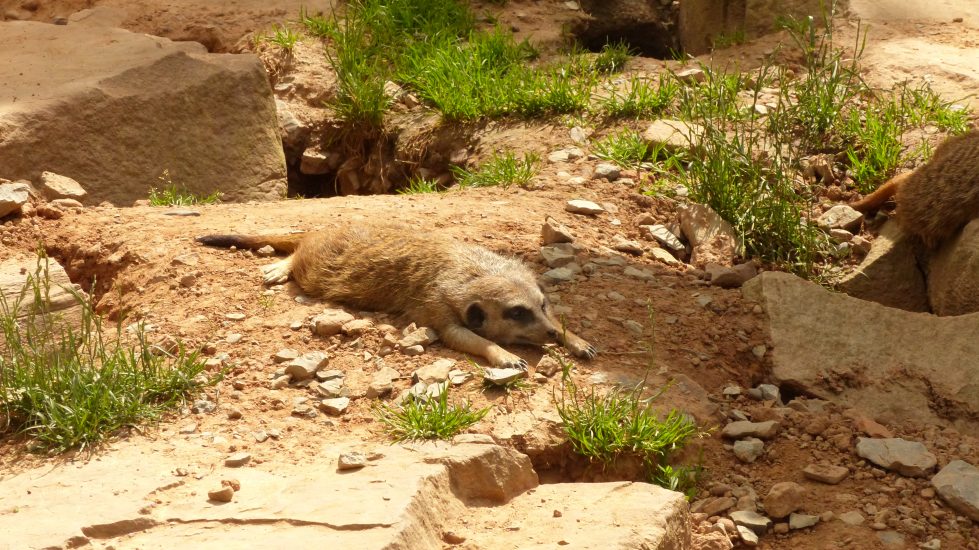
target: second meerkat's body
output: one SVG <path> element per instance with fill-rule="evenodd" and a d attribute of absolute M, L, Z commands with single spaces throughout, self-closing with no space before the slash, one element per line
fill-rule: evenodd
<path fill-rule="evenodd" d="M 563 330 L 551 314 L 546 300 L 529 268 L 518 260 L 504 257 L 479 246 L 469 245 L 438 235 L 419 236 L 412 228 L 365 224 L 327 231 L 278 237 L 228 236 L 207 236 L 197 239 L 205 245 L 256 248 L 269 244 L 281 252 L 294 252 L 288 258 L 264 268 L 266 283 L 283 282 L 292 276 L 305 293 L 360 309 L 398 313 L 419 324 L 435 329 L 447 347 L 485 357 L 496 366 L 526 367 L 524 360 L 496 345 L 513 343 L 540 344 L 558 340 L 577 356 L 592 357 L 596 353 L 593 347 L 573 333 Z"/>
<path fill-rule="evenodd" d="M 929 161 L 912 172 L 898 175 L 861 200 L 850 205 L 857 210 L 865 213 L 879 208 L 893 196 L 897 205 L 896 221 L 906 233 L 918 236 L 927 247 L 934 248 L 953 236 L 969 222 L 979 216 L 979 130 L 974 130 L 945 141 L 937 147 L 933 156 Z"/>

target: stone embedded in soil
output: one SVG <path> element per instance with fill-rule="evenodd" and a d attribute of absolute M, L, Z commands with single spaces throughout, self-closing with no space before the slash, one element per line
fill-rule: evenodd
<path fill-rule="evenodd" d="M 675 253 L 679 253 L 684 251 L 685 247 L 678 237 L 665 226 L 657 224 L 652 225 L 644 225 L 640 226 L 640 230 L 643 236 L 656 241 L 669 250 Z"/>
<path fill-rule="evenodd" d="M 759 542 L 759 536 L 753 531 L 749 528 L 741 525 L 735 525 L 742 542 L 747 546 L 752 547 L 757 546 Z"/>
<path fill-rule="evenodd" d="M 626 238 L 621 235 L 615 235 L 613 238 L 612 248 L 617 251 L 637 256 L 641 256 L 644 252 L 640 243 Z"/>
<path fill-rule="evenodd" d="M 836 485 L 846 478 L 850 471 L 845 467 L 826 464 L 810 464 L 803 469 L 803 475 L 808 479 L 832 485 Z"/>
<path fill-rule="evenodd" d="M 199 399 L 195 400 L 191 408 L 192 412 L 196 414 L 208 414 L 213 412 L 217 409 L 217 405 L 212 401 L 205 399 Z"/>
<path fill-rule="evenodd" d="M 780 390 L 778 386 L 771 384 L 760 384 L 757 388 L 760 392 L 762 401 L 774 401 L 777 403 L 781 403 L 780 394 Z"/>
<path fill-rule="evenodd" d="M 858 511 L 849 511 L 839 515 L 840 520 L 848 525 L 855 526 L 862 525 L 865 521 L 864 516 Z"/>
<path fill-rule="evenodd" d="M 746 282 L 757 275 L 757 269 L 752 262 L 747 262 L 731 267 L 713 263 L 708 263 L 705 269 L 710 276 L 710 282 L 712 286 L 716 286 L 722 288 L 739 288 Z"/>
<path fill-rule="evenodd" d="M 431 364 L 420 368 L 415 371 L 412 376 L 413 383 L 422 382 L 429 384 L 443 382 L 449 378 L 449 374 L 456 362 L 449 359 L 440 359 Z"/>
<path fill-rule="evenodd" d="M 816 222 L 819 227 L 827 231 L 834 229 L 843 229 L 849 231 L 857 230 L 863 220 L 863 215 L 851 207 L 847 205 L 840 204 L 833 207 L 817 218 Z"/>
<path fill-rule="evenodd" d="M 818 523 L 820 519 L 819 516 L 803 514 L 792 513 L 789 518 L 789 528 L 793 530 L 802 529 L 814 526 Z"/>
<path fill-rule="evenodd" d="M 521 378 L 525 378 L 529 375 L 526 370 L 513 368 L 486 368 L 484 371 L 484 379 L 488 384 L 503 386 Z"/>
<path fill-rule="evenodd" d="M 759 535 L 764 535 L 772 525 L 772 520 L 754 511 L 740 511 L 731 512 L 729 516 L 736 525 L 745 527 Z"/>
<path fill-rule="evenodd" d="M 270 385 L 271 389 L 276 390 L 281 389 L 287 386 L 290 382 L 292 378 L 289 374 L 284 374 L 273 379 Z"/>
<path fill-rule="evenodd" d="M 610 181 L 618 179 L 621 174 L 620 169 L 615 165 L 607 163 L 600 163 L 595 168 L 593 175 L 593 179 L 604 179 Z"/>
<path fill-rule="evenodd" d="M 401 352 L 402 354 L 410 357 L 424 355 L 425 349 L 422 345 L 412 345 L 410 346 L 401 346 Z"/>
<path fill-rule="evenodd" d="M 30 186 L 25 182 L 0 183 L 0 218 L 20 211 L 23 205 L 27 204 L 29 201 Z"/>
<path fill-rule="evenodd" d="M 301 404 L 296 406 L 295 406 L 291 412 L 291 415 L 296 417 L 313 419 L 317 417 L 318 415 L 317 411 L 312 406 L 305 404 Z"/>
<path fill-rule="evenodd" d="M 970 518 L 975 521 L 979 521 L 979 468 L 961 460 L 955 460 L 950 462 L 933 477 L 931 482 L 937 492 L 947 504 L 961 514 Z"/>
<path fill-rule="evenodd" d="M 571 147 L 551 152 L 548 156 L 548 161 L 552 163 L 560 163 L 578 159 L 584 157 L 584 151 L 577 147 Z"/>
<path fill-rule="evenodd" d="M 346 335 L 351 336 L 359 336 L 373 326 L 373 322 L 366 319 L 354 319 L 344 323 L 341 327 L 341 332 Z"/>
<path fill-rule="evenodd" d="M 777 434 L 779 427 L 778 423 L 773 420 L 762 422 L 739 421 L 730 423 L 723 428 L 722 436 L 731 439 L 743 439 L 749 437 L 755 437 L 766 440 L 772 438 Z"/>
<path fill-rule="evenodd" d="M 906 541 L 904 535 L 897 531 L 891 530 L 877 532 L 877 538 L 886 549 L 901 550 L 907 548 Z"/>
<path fill-rule="evenodd" d="M 627 330 L 635 336 L 640 337 L 643 335 L 644 328 L 642 324 L 636 321 L 632 320 L 625 320 L 621 323 Z"/>
<path fill-rule="evenodd" d="M 650 250 L 650 254 L 657 260 L 672 266 L 677 266 L 682 263 L 674 257 L 670 252 L 662 248 L 655 247 Z"/>
<path fill-rule="evenodd" d="M 541 235 L 542 233 L 542 244 L 547 245 L 559 243 L 571 243 L 574 239 L 569 229 L 552 218 L 548 216 L 542 226 Z"/>
<path fill-rule="evenodd" d="M 936 457 L 921 443 L 909 441 L 899 438 L 874 439 L 860 437 L 857 442 L 856 449 L 859 456 L 889 471 L 893 471 L 906 476 L 923 477 L 937 465 Z"/>
<path fill-rule="evenodd" d="M 350 321 L 354 320 L 354 316 L 347 312 L 341 309 L 327 309 L 312 319 L 313 332 L 320 336 L 332 336 L 340 333 L 344 324 Z"/>
<path fill-rule="evenodd" d="M 591 201 L 579 199 L 575 199 L 567 202 L 565 210 L 572 213 L 587 215 L 596 215 L 606 211 L 601 206 Z"/>
<path fill-rule="evenodd" d="M 543 283 L 549 285 L 555 285 L 560 283 L 573 281 L 577 274 L 581 272 L 581 268 L 575 264 L 568 264 L 567 266 L 552 269 L 542 274 L 540 278 Z"/>
<path fill-rule="evenodd" d="M 426 347 L 432 344 L 438 340 L 438 335 L 436 331 L 430 328 L 424 327 L 420 327 L 410 332 L 398 341 L 398 346 L 402 348 L 408 348 L 414 346 L 419 346 Z"/>
<path fill-rule="evenodd" d="M 708 516 L 714 516 L 733 508 L 737 502 L 735 498 L 731 497 L 719 497 L 709 502 L 702 507 L 700 511 Z"/>
<path fill-rule="evenodd" d="M 274 248 L 270 245 L 266 245 L 256 250 L 255 253 L 258 257 L 269 257 L 274 256 L 276 252 Z"/>
<path fill-rule="evenodd" d="M 249 462 L 251 458 L 250 454 L 244 452 L 240 452 L 228 456 L 225 460 L 225 466 L 230 467 L 239 467 L 243 466 Z"/>
<path fill-rule="evenodd" d="M 301 381 L 310 379 L 319 370 L 327 365 L 329 361 L 329 356 L 324 352 L 316 351 L 307 353 L 293 360 L 286 364 L 284 372 L 288 375 L 295 381 Z"/>
<path fill-rule="evenodd" d="M 242 313 L 229 313 L 224 316 L 228 319 L 238 321 L 246 319 L 246 315 Z"/>
<path fill-rule="evenodd" d="M 733 446 L 733 451 L 736 457 L 741 461 L 745 463 L 752 463 L 760 457 L 764 450 L 764 443 L 759 439 L 753 437 L 749 437 L 735 442 Z"/>
<path fill-rule="evenodd" d="M 550 377 L 562 369 L 561 363 L 557 359 L 550 355 L 543 355 L 535 367 L 535 372 Z"/>
<path fill-rule="evenodd" d="M 472 378 L 472 374 L 466 371 L 458 369 L 452 369 L 449 373 L 449 380 L 453 386 L 457 386 L 461 385 L 468 381 Z"/>
<path fill-rule="evenodd" d="M 396 370 L 388 366 L 384 366 L 378 372 L 374 374 L 365 394 L 366 398 L 372 398 L 381 397 L 385 395 L 390 394 L 393 388 L 393 381 L 400 378 L 400 373 Z"/>
<path fill-rule="evenodd" d="M 731 265 L 739 250 L 737 234 L 733 226 L 708 206 L 693 203 L 689 203 L 679 207 L 681 232 L 692 247 L 691 257 L 689 263 L 697 267 L 702 267 L 710 263 L 716 263 L 722 265 Z"/>
<path fill-rule="evenodd" d="M 773 485 L 763 502 L 767 515 L 777 518 L 783 518 L 794 512 L 802 507 L 806 492 L 804 488 L 799 484 L 794 482 L 781 482 Z"/>
<path fill-rule="evenodd" d="M 849 409 L 843 414 L 847 417 L 853 420 L 854 429 L 872 438 L 893 438 L 893 432 L 884 426 L 870 418 L 863 415 L 855 409 Z"/>
<path fill-rule="evenodd" d="M 355 451 L 339 453 L 338 462 L 338 470 L 342 471 L 353 470 L 362 468 L 366 465 L 367 459 L 363 453 Z"/>
<path fill-rule="evenodd" d="M 219 502 L 231 502 L 233 498 L 235 491 L 231 486 L 225 486 L 220 489 L 214 490 L 208 492 L 208 499 Z"/>
<path fill-rule="evenodd" d="M 643 133 L 643 140 L 654 148 L 663 147 L 669 152 L 684 151 L 689 151 L 697 147 L 698 142 L 705 131 L 703 126 L 678 120 L 666 119 L 660 119 L 651 123 Z"/>
<path fill-rule="evenodd" d="M 50 172 L 45 171 L 41 173 L 40 182 L 40 190 L 45 197 L 49 200 L 64 198 L 69 198 L 78 200 L 82 200 L 88 193 L 78 182 L 73 179 Z"/>
<path fill-rule="evenodd" d="M 320 402 L 320 407 L 322 411 L 330 415 L 337 416 L 342 415 L 347 409 L 350 403 L 350 399 L 346 397 L 339 397 L 337 398 L 325 399 Z"/>
<path fill-rule="evenodd" d="M 319 396 L 331 399 L 345 396 L 344 383 L 342 378 L 337 379 L 335 378 L 318 383 L 316 390 Z"/>
<path fill-rule="evenodd" d="M 296 350 L 290 348 L 286 348 L 278 351 L 272 358 L 274 363 L 278 364 L 296 359 L 300 356 L 300 353 Z"/>
<path fill-rule="evenodd" d="M 555 244 L 544 246 L 540 248 L 540 253 L 545 263 L 548 267 L 555 268 L 561 267 L 574 262 L 576 258 L 574 246 L 569 243 L 555 243 Z"/>
<path fill-rule="evenodd" d="M 425 389 L 425 393 L 426 397 L 431 398 L 437 399 L 448 390 L 449 383 L 445 381 L 429 384 Z M 422 381 L 419 385 L 425 384 Z"/>
<path fill-rule="evenodd" d="M 623 273 L 627 276 L 646 281 L 650 281 L 655 279 L 655 275 L 648 270 L 644 269 L 640 269 L 630 266 L 625 268 Z"/>

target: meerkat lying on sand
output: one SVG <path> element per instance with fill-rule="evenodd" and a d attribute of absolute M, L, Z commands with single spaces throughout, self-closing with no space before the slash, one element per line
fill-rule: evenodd
<path fill-rule="evenodd" d="M 979 216 L 979 130 L 973 130 L 962 135 L 950 138 L 937 147 L 933 156 L 929 161 L 912 172 L 898 175 L 861 200 L 854 202 L 850 206 L 859 211 L 865 213 L 877 210 L 893 196 L 897 205 L 896 221 L 905 232 L 918 237 L 929 248 L 933 249 L 954 235 L 973 219 Z"/>
<path fill-rule="evenodd" d="M 494 366 L 526 368 L 527 362 L 496 344 L 541 344 L 558 341 L 576 356 L 590 359 L 598 353 L 589 343 L 561 327 L 530 269 L 518 260 L 504 257 L 479 246 L 464 244 L 443 236 L 431 235 L 420 236 L 414 228 L 366 224 L 326 231 L 280 236 L 209 235 L 197 238 L 203 245 L 255 249 L 271 245 L 277 252 L 290 254 L 287 258 L 263 268 L 265 284 L 283 283 L 291 276 L 307 294 L 360 309 L 403 314 L 409 320 L 436 330 L 445 345 L 459 351 L 484 357 Z"/>

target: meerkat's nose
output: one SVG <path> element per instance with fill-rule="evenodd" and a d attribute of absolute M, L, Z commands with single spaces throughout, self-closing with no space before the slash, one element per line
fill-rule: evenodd
<path fill-rule="evenodd" d="M 556 339 L 558 337 L 558 333 L 557 330 L 553 329 L 549 329 L 547 333 L 548 337 L 552 339 Z"/>

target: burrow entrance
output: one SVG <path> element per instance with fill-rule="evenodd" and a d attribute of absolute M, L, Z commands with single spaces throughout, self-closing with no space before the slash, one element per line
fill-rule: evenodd
<path fill-rule="evenodd" d="M 587 16 L 571 27 L 571 33 L 583 46 L 592 51 L 600 51 L 605 44 L 623 42 L 639 55 L 661 59 L 672 59 L 684 54 L 697 55 L 709 52 L 714 45 L 722 42 L 726 44 L 762 35 L 775 29 L 780 18 L 812 16 L 820 21 L 822 13 L 822 0 L 787 0 L 780 2 L 760 2 L 749 0 L 579 0 L 580 7 Z M 841 9 L 844 2 L 839 1 L 836 8 Z"/>

